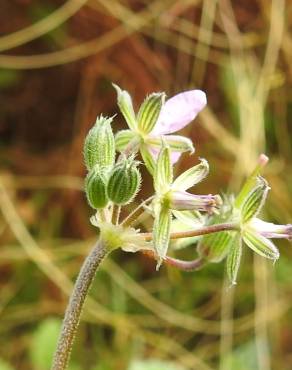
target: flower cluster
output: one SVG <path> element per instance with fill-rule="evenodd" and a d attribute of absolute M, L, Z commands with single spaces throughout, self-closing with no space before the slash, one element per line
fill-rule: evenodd
<path fill-rule="evenodd" d="M 260 164 L 250 176 L 237 197 L 207 194 L 203 195 L 193 194 L 188 190 L 206 178 L 209 172 L 208 161 L 204 159 L 174 179 L 173 167 L 183 152 L 195 152 L 191 139 L 173 133 L 188 125 L 206 105 L 206 97 L 203 91 L 197 90 L 183 92 L 167 100 L 165 93 L 154 93 L 147 96 L 136 115 L 130 94 L 115 84 L 118 106 L 129 128 L 113 134 L 112 127 L 113 118 L 98 117 L 95 124 L 86 137 L 84 148 L 84 157 L 88 173 L 84 183 L 88 202 L 96 213 L 91 219 L 92 223 L 100 229 L 100 237 L 109 251 L 118 248 L 133 252 L 147 250 L 157 261 L 158 268 L 163 261 L 178 267 L 190 270 L 211 262 L 219 262 L 226 258 L 227 272 L 231 283 L 235 284 L 240 263 L 243 243 L 261 256 L 274 260 L 279 259 L 279 251 L 270 239 L 275 238 L 292 238 L 292 225 L 277 225 L 259 220 L 258 215 L 265 202 L 269 188 L 267 181 L 260 176 L 260 169 L 267 159 L 263 154 L 260 158 Z M 154 194 L 142 203 L 121 221 L 121 208 L 134 200 L 139 191 L 142 182 L 139 167 L 143 162 L 153 179 Z M 189 237 L 191 242 L 197 245 L 198 259 L 193 262 L 175 260 L 167 255 L 173 238 L 184 240 Z M 150 232 L 143 233 L 135 227 L 142 213 L 153 220 Z"/>

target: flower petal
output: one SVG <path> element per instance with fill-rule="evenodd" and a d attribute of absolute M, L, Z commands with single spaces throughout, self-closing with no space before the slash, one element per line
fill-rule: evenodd
<path fill-rule="evenodd" d="M 158 155 L 159 157 L 160 147 L 159 149 L 151 145 L 147 145 L 148 150 L 151 154 L 153 158 L 153 161 L 157 161 Z M 178 152 L 170 151 L 170 159 L 172 164 L 175 164 L 179 159 L 182 153 L 180 152 Z"/>
<path fill-rule="evenodd" d="M 292 225 L 290 224 L 284 225 L 280 225 L 268 222 L 263 221 L 255 217 L 248 223 L 249 227 L 261 234 L 263 236 L 267 238 L 281 238 L 292 239 Z"/>
<path fill-rule="evenodd" d="M 157 122 L 152 133 L 156 135 L 157 134 L 165 134 L 175 132 L 181 129 L 191 122 L 197 115 L 205 106 L 207 102 L 205 93 L 200 90 L 191 90 L 178 94 L 166 101 L 162 108 Z"/>
<path fill-rule="evenodd" d="M 176 178 L 176 179 L 173 183 L 172 189 L 182 190 L 186 190 L 190 188 L 196 184 L 200 182 L 208 175 L 209 171 L 209 166 L 207 160 L 203 159 L 201 159 L 201 163 L 193 167 L 186 171 Z"/>
<path fill-rule="evenodd" d="M 199 195 L 193 194 L 183 191 L 170 190 L 169 194 L 170 208 L 177 210 L 196 210 L 211 213 L 217 208 L 221 205 L 222 201 L 219 195 Z"/>
<path fill-rule="evenodd" d="M 250 229 L 245 229 L 242 234 L 243 239 L 247 246 L 253 250 L 257 253 L 262 256 L 273 260 L 277 260 L 279 257 L 279 252 L 275 245 L 268 239 L 262 236 L 258 233 Z"/>

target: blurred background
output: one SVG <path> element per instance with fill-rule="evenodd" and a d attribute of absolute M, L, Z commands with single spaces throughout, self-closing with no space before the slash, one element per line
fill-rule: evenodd
<path fill-rule="evenodd" d="M 196 189 L 198 193 L 237 192 L 245 178 L 254 167 L 259 154 L 265 152 L 271 159 L 264 173 L 272 188 L 266 204 L 264 218 L 277 223 L 292 223 L 292 126 L 292 66 L 292 2 L 283 0 L 42 0 L 1 0 L 0 5 L 0 247 L 0 370 L 45 370 L 50 368 L 50 361 L 72 284 L 86 254 L 96 239 L 96 231 L 87 220 L 91 214 L 83 193 L 84 170 L 82 151 L 84 137 L 98 114 L 111 115 L 117 113 L 116 96 L 111 81 L 131 92 L 137 107 L 148 92 L 164 91 L 170 96 L 185 89 L 200 88 L 207 93 L 208 107 L 182 133 L 191 137 L 196 148 L 195 156 L 184 155 L 177 168 L 178 172 L 196 163 L 199 156 L 210 160 L 211 175 Z M 276 241 L 282 256 L 275 266 L 245 249 L 237 286 L 231 290 L 225 276 L 224 263 L 211 265 L 196 273 L 183 273 L 165 265 L 156 273 L 154 262 L 145 256 L 117 251 L 105 262 L 97 276 L 84 312 L 70 366 L 70 370 L 187 370 L 292 370 L 292 303 L 291 245 L 286 241 Z M 180 258 L 191 259 L 196 255 L 194 247 L 175 253 Z M 151 181 L 145 172 L 145 184 L 141 199 L 151 192 Z M 114 130 L 126 127 L 119 114 L 114 122 Z"/>

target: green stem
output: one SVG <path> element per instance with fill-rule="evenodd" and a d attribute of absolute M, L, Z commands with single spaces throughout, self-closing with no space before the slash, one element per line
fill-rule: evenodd
<path fill-rule="evenodd" d="M 65 370 L 68 364 L 72 347 L 80 319 L 85 300 L 99 265 L 107 254 L 107 250 L 104 244 L 99 240 L 86 258 L 81 269 L 77 279 L 67 307 L 56 349 L 51 370 Z"/>

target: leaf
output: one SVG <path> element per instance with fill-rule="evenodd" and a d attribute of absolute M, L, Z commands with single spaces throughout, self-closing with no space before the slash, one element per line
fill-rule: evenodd
<path fill-rule="evenodd" d="M 235 285 L 240 264 L 242 253 L 242 240 L 240 234 L 238 233 L 231 243 L 230 241 L 230 248 L 229 252 L 227 256 L 226 266 L 227 270 L 227 275 L 231 283 Z"/>
<path fill-rule="evenodd" d="M 269 190 L 270 189 L 266 180 L 261 177 L 258 177 L 256 186 L 252 189 L 245 199 L 242 206 L 241 211 L 241 219 L 242 223 L 246 223 L 258 214 L 262 208 L 267 196 L 267 194 Z"/>
<path fill-rule="evenodd" d="M 153 93 L 146 97 L 139 110 L 137 118 L 138 125 L 138 129 L 145 134 L 147 134 L 151 132 L 155 125 L 159 116 L 162 106 L 165 100 L 165 93 Z"/>
<path fill-rule="evenodd" d="M 196 184 L 200 182 L 208 175 L 209 171 L 209 166 L 207 160 L 203 159 L 201 159 L 201 163 L 191 168 L 183 173 L 179 176 L 177 178 L 173 183 L 173 188 L 181 190 L 186 190 L 190 188 Z"/>
<path fill-rule="evenodd" d="M 244 241 L 247 245 L 250 248 L 257 253 L 262 256 L 273 260 L 277 260 L 279 257 L 279 252 L 277 248 L 273 243 L 273 242 L 266 238 L 262 236 L 253 230 L 247 228 L 243 230 L 242 236 Z"/>
<path fill-rule="evenodd" d="M 51 318 L 46 320 L 41 323 L 33 335 L 30 350 L 30 355 L 32 363 L 35 369 L 40 370 L 49 370 L 51 365 L 53 356 L 58 338 L 61 326 L 61 322 L 59 320 Z"/>
<path fill-rule="evenodd" d="M 137 127 L 137 124 L 133 107 L 132 99 L 130 95 L 126 90 L 122 90 L 118 85 L 114 84 L 113 83 L 113 87 L 116 89 L 117 95 L 117 100 L 119 108 L 130 129 L 135 131 Z"/>

